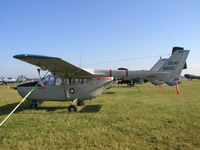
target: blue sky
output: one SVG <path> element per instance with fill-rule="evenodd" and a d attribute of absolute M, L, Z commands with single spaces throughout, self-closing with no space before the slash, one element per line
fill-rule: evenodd
<path fill-rule="evenodd" d="M 0 53 L 0 77 L 15 77 L 21 74 L 31 77 L 37 77 L 36 67 L 14 59 L 12 55 L 21 54 L 39 54 L 59 57 L 75 65 L 80 66 L 80 58 L 82 68 L 111 69 L 115 69 L 119 67 L 126 67 L 133 70 L 148 69 L 156 62 L 159 56 L 168 57 L 167 54 L 170 54 L 173 46 L 180 46 L 191 50 L 188 60 L 188 69 L 182 73 L 200 74 L 200 45 L 200 0 L 169 0 L 165 1 L 159 0 L 0 0 Z M 128 61 L 109 62 L 115 60 L 127 60 Z"/>

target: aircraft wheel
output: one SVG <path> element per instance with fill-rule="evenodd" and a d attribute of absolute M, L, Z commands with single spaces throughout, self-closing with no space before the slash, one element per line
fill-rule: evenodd
<path fill-rule="evenodd" d="M 35 109 L 38 109 L 39 107 L 39 105 L 36 101 L 34 105 Z"/>
<path fill-rule="evenodd" d="M 135 83 L 134 82 L 130 84 L 130 87 L 134 87 Z"/>
<path fill-rule="evenodd" d="M 30 106 L 30 108 L 33 108 L 34 103 L 31 103 Z"/>
<path fill-rule="evenodd" d="M 128 86 L 133 87 L 135 86 L 135 82 L 131 81 L 131 82 L 127 84 Z"/>
<path fill-rule="evenodd" d="M 78 101 L 77 104 L 77 106 L 84 106 L 84 102 L 82 101 Z"/>
<path fill-rule="evenodd" d="M 33 108 L 38 109 L 39 107 L 39 103 L 34 101 L 30 104 L 30 108 Z"/>
<path fill-rule="evenodd" d="M 68 108 L 68 112 L 77 112 L 77 107 L 74 105 L 70 105 Z"/>

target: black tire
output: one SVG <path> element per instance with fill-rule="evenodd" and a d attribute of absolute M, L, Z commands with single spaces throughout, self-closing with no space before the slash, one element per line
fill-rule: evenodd
<path fill-rule="evenodd" d="M 36 101 L 32 101 L 32 103 L 30 105 L 31 110 L 33 108 L 37 110 L 38 108 L 39 110 L 39 105 Z"/>
<path fill-rule="evenodd" d="M 36 101 L 34 105 L 34 106 L 37 111 L 39 109 L 39 105 Z"/>
<path fill-rule="evenodd" d="M 77 106 L 84 106 L 84 102 L 82 101 L 78 101 L 77 104 Z"/>
<path fill-rule="evenodd" d="M 68 112 L 77 112 L 77 107 L 74 105 L 70 105 L 68 108 Z"/>
<path fill-rule="evenodd" d="M 35 103 L 31 103 L 30 105 L 30 109 L 32 109 L 34 104 Z"/>

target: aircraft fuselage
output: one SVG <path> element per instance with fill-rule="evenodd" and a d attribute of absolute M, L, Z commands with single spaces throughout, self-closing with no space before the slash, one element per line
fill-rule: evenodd
<path fill-rule="evenodd" d="M 45 86 L 40 85 L 29 95 L 28 99 L 36 101 L 72 101 L 76 99 L 81 100 L 83 100 L 90 99 L 99 95 L 103 92 L 103 90 L 107 88 L 112 83 L 113 79 L 112 77 L 103 78 L 83 79 L 65 79 L 65 82 L 62 82 L 60 78 L 52 76 L 49 76 L 43 80 Z M 20 96 L 25 97 L 28 92 L 38 83 L 36 82 L 32 82 L 28 83 L 22 84 L 17 87 L 17 90 L 20 95 Z"/>

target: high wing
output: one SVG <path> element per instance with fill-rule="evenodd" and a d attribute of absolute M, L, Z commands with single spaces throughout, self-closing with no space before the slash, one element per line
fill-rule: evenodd
<path fill-rule="evenodd" d="M 49 70 L 52 74 L 57 75 L 64 77 L 73 78 L 92 78 L 93 76 L 94 75 L 84 70 L 69 63 L 61 59 L 62 58 L 52 57 L 39 55 L 25 54 L 19 54 L 21 55 L 17 55 L 13 56 L 13 57 L 22 61 L 24 61 L 31 64 L 39 67 L 43 70 Z"/>

